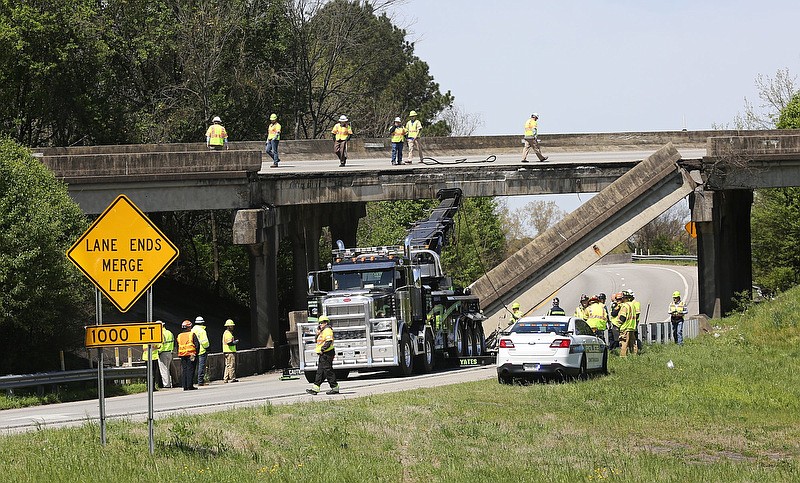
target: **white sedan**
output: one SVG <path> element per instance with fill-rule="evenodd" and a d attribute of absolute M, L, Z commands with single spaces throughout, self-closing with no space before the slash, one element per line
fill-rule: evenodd
<path fill-rule="evenodd" d="M 508 384 L 515 378 L 531 378 L 549 375 L 564 378 L 568 376 L 586 377 L 589 372 L 607 373 L 608 349 L 604 339 L 595 336 L 592 330 L 583 319 L 565 316 L 534 316 L 522 318 L 499 336 L 499 342 L 496 366 L 499 383 Z"/>

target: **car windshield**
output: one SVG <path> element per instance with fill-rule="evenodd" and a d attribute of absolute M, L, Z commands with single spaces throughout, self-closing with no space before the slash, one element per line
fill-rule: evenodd
<path fill-rule="evenodd" d="M 367 289 L 392 289 L 394 280 L 394 270 L 377 270 L 375 271 L 353 272 L 338 272 L 333 274 L 334 284 L 334 289 L 342 290 Z"/>
<path fill-rule="evenodd" d="M 568 322 L 538 321 L 520 321 L 515 324 L 509 332 L 522 333 L 548 333 L 553 332 L 561 334 L 568 332 Z"/>

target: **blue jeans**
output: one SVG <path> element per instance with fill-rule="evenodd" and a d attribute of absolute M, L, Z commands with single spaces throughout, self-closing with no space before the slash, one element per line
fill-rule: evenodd
<path fill-rule="evenodd" d="M 270 156 L 273 160 L 273 164 L 279 164 L 279 159 L 278 148 L 279 140 L 275 139 L 267 141 L 265 146 L 266 154 Z"/>
<path fill-rule="evenodd" d="M 197 371 L 198 375 L 197 380 L 197 384 L 204 384 L 204 379 L 206 367 L 206 361 L 208 354 L 207 352 L 197 356 Z"/>
<path fill-rule="evenodd" d="M 397 164 L 402 164 L 403 142 L 393 142 L 392 145 L 391 160 L 392 164 L 395 164 L 395 159 L 397 159 Z"/>
<path fill-rule="evenodd" d="M 684 320 L 680 319 L 679 321 L 672 321 L 672 327 L 673 341 L 681 346 L 683 343 L 683 328 Z"/>

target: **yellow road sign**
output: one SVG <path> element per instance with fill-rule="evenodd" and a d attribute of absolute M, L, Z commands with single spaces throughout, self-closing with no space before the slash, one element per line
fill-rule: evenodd
<path fill-rule="evenodd" d="M 697 238 L 697 236 L 696 225 L 694 221 L 691 221 L 685 224 L 685 228 L 687 232 L 693 238 Z"/>
<path fill-rule="evenodd" d="M 162 324 L 158 323 L 141 323 L 137 324 L 110 324 L 91 326 L 86 326 L 85 343 L 85 348 L 94 348 L 108 346 L 119 346 L 153 344 L 158 344 L 162 343 Z"/>
<path fill-rule="evenodd" d="M 126 312 L 178 256 L 179 252 L 177 248 L 145 215 L 130 199 L 121 193 L 105 210 L 67 252 L 67 256 L 121 312 Z"/>

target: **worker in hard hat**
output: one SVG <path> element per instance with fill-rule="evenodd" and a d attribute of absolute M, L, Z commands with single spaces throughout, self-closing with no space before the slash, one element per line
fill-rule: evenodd
<path fill-rule="evenodd" d="M 516 322 L 523 317 L 523 313 L 521 309 L 520 303 L 516 301 L 512 303 L 511 308 L 511 313 L 512 323 Z"/>
<path fill-rule="evenodd" d="M 189 320 L 184 320 L 181 325 L 182 331 L 177 337 L 178 351 L 178 355 L 181 360 L 181 378 L 183 390 L 193 390 L 198 389 L 193 385 L 196 359 L 200 344 L 196 334 L 192 332 L 192 322 Z"/>
<path fill-rule="evenodd" d="M 574 317 L 586 320 L 587 316 L 587 308 L 589 304 L 589 298 L 586 294 L 582 294 L 579 303 L 574 312 Z"/>
<path fill-rule="evenodd" d="M 624 298 L 622 292 L 618 292 L 612 295 L 611 309 L 609 313 L 609 349 L 612 350 L 620 346 L 620 329 L 621 323 L 618 316 L 624 302 Z"/>
<path fill-rule="evenodd" d="M 417 118 L 417 113 L 414 109 L 409 112 L 409 119 L 405 126 L 407 133 L 408 147 L 409 145 L 408 161 L 405 163 L 410 165 L 416 148 L 420 163 L 422 163 L 423 156 L 422 155 L 422 150 L 420 142 L 422 127 L 422 123 Z"/>
<path fill-rule="evenodd" d="M 566 314 L 563 308 L 560 307 L 560 303 L 559 298 L 555 297 L 552 301 L 552 306 L 547 313 L 548 316 L 552 315 L 553 316 L 565 316 Z"/>
<path fill-rule="evenodd" d="M 392 125 L 389 130 L 389 134 L 391 139 L 391 143 L 392 147 L 391 152 L 391 161 L 392 165 L 399 165 L 403 164 L 403 149 L 406 133 L 405 127 L 401 125 L 402 122 L 400 117 L 396 117 Z"/>
<path fill-rule="evenodd" d="M 316 336 L 316 341 L 315 352 L 318 356 L 318 361 L 315 381 L 312 388 L 306 390 L 307 393 L 314 395 L 318 394 L 321 388 L 321 384 L 327 379 L 331 389 L 325 393 L 330 395 L 339 394 L 339 386 L 336 380 L 336 376 L 332 366 L 335 355 L 334 340 L 334 335 L 328 316 L 324 315 L 318 319 L 318 328 Z"/>
<path fill-rule="evenodd" d="M 162 343 L 158 349 L 159 369 L 161 376 L 163 387 L 172 389 L 173 385 L 170 370 L 172 363 L 173 355 L 173 351 L 175 343 L 173 333 L 167 329 L 165 324 L 161 321 L 156 322 L 162 324 Z"/>
<path fill-rule="evenodd" d="M 685 302 L 682 301 L 680 291 L 675 291 L 672 295 L 672 302 L 669 306 L 669 312 L 671 319 L 673 341 L 679 345 L 683 345 L 683 332 L 684 316 L 689 312 Z"/>
<path fill-rule="evenodd" d="M 211 126 L 207 129 L 206 136 L 206 143 L 208 148 L 216 150 L 228 149 L 228 135 L 225 128 L 221 124 L 221 118 L 218 116 L 214 116 Z"/>
<path fill-rule="evenodd" d="M 197 356 L 197 383 L 200 387 L 205 385 L 206 362 L 208 354 L 207 350 L 210 345 L 205 326 L 205 321 L 202 316 L 196 317 L 192 331 L 197 337 L 199 342 L 199 348 Z"/>
<path fill-rule="evenodd" d="M 533 113 L 530 118 L 526 122 L 524 128 L 524 137 L 522 141 L 524 145 L 522 156 L 522 162 L 528 162 L 527 157 L 530 150 L 533 149 L 540 162 L 547 161 L 548 157 L 542 155 L 539 144 L 538 133 L 538 113 Z"/>
<path fill-rule="evenodd" d="M 593 331 L 595 336 L 600 337 L 605 339 L 605 333 L 607 322 L 607 317 L 605 307 L 604 305 L 596 295 L 589 298 L 588 304 L 585 310 L 586 322 Z"/>
<path fill-rule="evenodd" d="M 280 140 L 281 126 L 278 122 L 278 114 L 272 113 L 269 118 L 270 122 L 268 128 L 267 139 L 265 147 L 266 154 L 273 160 L 272 167 L 278 167 L 279 160 L 278 145 Z"/>
<path fill-rule="evenodd" d="M 353 134 L 352 128 L 347 117 L 344 115 L 339 116 L 339 122 L 334 126 L 331 132 L 334 138 L 334 151 L 340 162 L 340 167 L 345 167 L 347 156 L 347 145 L 350 138 Z"/>
<path fill-rule="evenodd" d="M 235 368 L 236 362 L 235 360 L 238 341 L 233 334 L 235 324 L 232 319 L 227 319 L 224 325 L 225 329 L 222 338 L 222 345 L 225 362 L 225 368 L 223 380 L 224 383 L 235 382 L 239 382 L 235 375 Z"/>
<path fill-rule="evenodd" d="M 635 308 L 632 302 L 632 293 L 626 290 L 621 293 L 622 297 L 622 302 L 617 316 L 620 323 L 620 337 L 619 337 L 621 348 L 620 357 L 626 357 L 628 353 L 638 354 L 639 350 L 638 343 L 638 321 Z"/>

